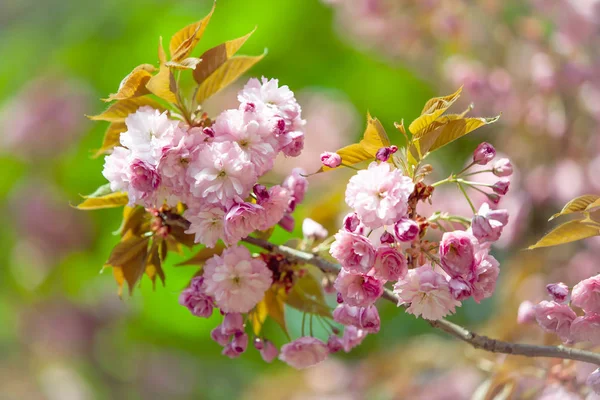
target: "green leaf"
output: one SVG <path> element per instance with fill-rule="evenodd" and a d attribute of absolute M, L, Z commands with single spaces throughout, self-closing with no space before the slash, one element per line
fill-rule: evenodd
<path fill-rule="evenodd" d="M 370 114 L 367 114 L 367 127 L 360 142 L 345 147 L 335 152 L 340 155 L 342 159 L 342 166 L 351 166 L 365 161 L 374 159 L 378 150 L 381 148 L 390 146 L 390 142 L 386 132 L 378 119 L 372 118 Z M 324 166 L 317 172 L 323 172 L 334 169 Z"/>
<path fill-rule="evenodd" d="M 124 122 L 128 115 L 137 111 L 141 106 L 149 106 L 164 112 L 165 109 L 158 102 L 146 96 L 142 96 L 129 99 L 121 100 L 118 101 L 109 106 L 103 113 L 95 116 L 89 116 L 88 118 L 95 121 L 100 120 L 112 122 Z"/>
<path fill-rule="evenodd" d="M 77 207 L 78 209 L 85 210 L 94 210 L 98 209 L 118 207 L 123 206 L 128 204 L 128 197 L 127 193 L 121 192 L 116 192 L 103 195 L 96 197 L 88 197 L 81 203 Z"/>
<path fill-rule="evenodd" d="M 408 129 L 413 134 L 415 138 L 419 138 L 428 131 L 427 128 L 439 117 L 459 98 L 462 91 L 462 86 L 456 92 L 448 96 L 438 97 L 428 100 L 423 109 L 421 115 L 410 124 Z"/>
<path fill-rule="evenodd" d="M 221 44 L 208 50 L 201 55 L 202 63 L 194 70 L 193 75 L 195 81 L 199 84 L 203 82 L 239 50 L 250 36 L 254 33 L 255 29 L 244 36 Z"/>
<path fill-rule="evenodd" d="M 153 72 L 157 69 L 151 64 L 142 64 L 137 67 L 121 81 L 117 93 L 112 94 L 106 99 L 104 101 L 122 100 L 129 99 L 129 98 L 142 96 L 150 93 L 146 87 L 146 85 L 152 76 L 151 72 Z"/>
<path fill-rule="evenodd" d="M 302 311 L 327 317 L 332 318 L 331 312 L 326 302 L 320 282 L 316 280 L 314 276 L 308 273 L 297 280 L 294 284 L 292 288 L 288 293 L 285 303 L 292 307 Z"/>
<path fill-rule="evenodd" d="M 226 247 L 222 242 L 218 242 L 214 248 L 210 248 L 206 247 L 201 250 L 195 255 L 189 259 L 179 263 L 175 266 L 199 265 L 203 265 L 207 260 L 215 255 L 220 255 Z"/>
<path fill-rule="evenodd" d="M 201 104 L 208 98 L 227 86 L 232 83 L 259 61 L 264 57 L 265 54 L 258 56 L 236 56 L 229 59 L 212 73 L 209 77 L 202 81 L 198 88 L 196 98 L 197 102 Z"/>
<path fill-rule="evenodd" d="M 569 201 L 563 208 L 560 212 L 553 215 L 549 220 L 555 219 L 560 216 L 566 215 L 578 212 L 582 212 L 586 210 L 588 206 L 595 207 L 593 202 L 598 202 L 598 205 L 600 205 L 600 196 L 594 195 L 583 195 Z"/>
<path fill-rule="evenodd" d="M 529 247 L 528 249 L 532 249 L 544 247 L 554 246 L 579 240 L 598 235 L 600 235 L 600 228 L 589 225 L 579 220 L 573 220 L 558 226 L 547 234 L 535 244 Z"/>
<path fill-rule="evenodd" d="M 210 20 L 215 8 L 216 1 L 208 15 L 199 21 L 191 24 L 178 31 L 170 40 L 169 48 L 172 60 L 176 61 L 180 61 L 188 57 L 200 40 Z"/>

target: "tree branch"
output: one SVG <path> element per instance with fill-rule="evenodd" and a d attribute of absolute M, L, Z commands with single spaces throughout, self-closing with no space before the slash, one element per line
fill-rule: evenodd
<path fill-rule="evenodd" d="M 469 344 L 475 348 L 484 350 L 489 352 L 530 357 L 546 357 L 575 360 L 600 365 L 600 353 L 560 346 L 545 346 L 514 343 L 497 340 L 478 334 L 444 319 L 428 321 L 431 326 L 441 330 Z M 279 253 L 296 262 L 307 263 L 317 266 L 324 272 L 336 274 L 340 271 L 341 267 L 315 254 L 298 250 L 285 246 L 276 245 L 262 239 L 248 237 L 242 240 L 271 252 Z M 385 289 L 382 298 L 397 304 L 399 299 L 391 290 Z"/>

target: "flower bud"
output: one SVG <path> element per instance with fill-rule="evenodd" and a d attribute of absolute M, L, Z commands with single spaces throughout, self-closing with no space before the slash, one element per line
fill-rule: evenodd
<path fill-rule="evenodd" d="M 558 283 L 548 284 L 546 287 L 547 292 L 549 293 L 553 300 L 559 303 L 563 304 L 569 302 L 569 288 L 565 283 L 560 282 Z"/>
<path fill-rule="evenodd" d="M 234 336 L 233 340 L 232 340 L 231 344 L 234 350 L 239 354 L 243 353 L 247 349 L 248 341 L 248 335 L 244 332 L 237 332 Z"/>
<path fill-rule="evenodd" d="M 408 242 L 414 240 L 419 234 L 420 230 L 419 226 L 415 221 L 408 218 L 403 218 L 396 222 L 394 226 L 394 230 L 397 238 L 403 242 Z"/>
<path fill-rule="evenodd" d="M 206 135 L 211 138 L 214 138 L 215 134 L 214 129 L 210 127 L 206 127 L 204 128 L 203 128 L 202 132 Z"/>
<path fill-rule="evenodd" d="M 506 195 L 509 189 L 510 183 L 511 182 L 507 179 L 501 179 L 501 180 L 495 183 L 492 187 L 493 190 L 496 194 L 501 195 Z"/>
<path fill-rule="evenodd" d="M 356 213 L 350 213 L 343 219 L 343 225 L 345 230 L 352 233 L 362 234 L 364 231 L 364 226 Z"/>
<path fill-rule="evenodd" d="M 213 340 L 222 346 L 226 346 L 228 344 L 230 335 L 224 334 L 222 325 L 219 325 L 212 330 L 210 335 Z"/>
<path fill-rule="evenodd" d="M 223 333 L 227 335 L 231 335 L 244 330 L 243 323 L 243 316 L 239 313 L 227 313 L 223 321 L 222 325 L 222 329 Z"/>
<path fill-rule="evenodd" d="M 320 157 L 321 159 L 321 163 L 325 166 L 331 168 L 335 168 L 342 164 L 342 159 L 340 155 L 336 153 L 328 152 L 323 152 Z"/>
<path fill-rule="evenodd" d="M 508 222 L 509 215 L 507 210 L 503 209 L 495 210 L 491 210 L 488 203 L 483 203 L 477 214 L 473 217 L 471 227 L 473 235 L 481 242 L 493 242 L 498 240 L 502 233 L 503 228 Z"/>
<path fill-rule="evenodd" d="M 396 242 L 394 235 L 393 235 L 387 231 L 383 231 L 385 232 L 380 236 L 380 239 L 379 239 L 382 244 L 392 244 Z"/>
<path fill-rule="evenodd" d="M 253 343 L 254 347 L 258 350 L 263 350 L 264 346 L 265 348 L 265 343 L 261 338 L 255 337 L 253 341 Z"/>
<path fill-rule="evenodd" d="M 266 340 L 265 342 L 264 340 L 264 346 L 260 351 L 261 356 L 265 362 L 270 363 L 276 358 L 279 353 L 278 349 L 275 346 L 271 341 Z"/>
<path fill-rule="evenodd" d="M 397 146 L 392 146 L 388 147 L 383 147 L 379 149 L 376 153 L 376 158 L 381 161 L 383 162 L 387 162 L 391 156 L 393 154 L 398 150 Z"/>
<path fill-rule="evenodd" d="M 486 193 L 487 198 L 494 204 L 498 204 L 501 198 L 498 194 L 494 193 Z"/>
<path fill-rule="evenodd" d="M 304 238 L 310 238 L 318 240 L 323 240 L 328 236 L 328 232 L 322 225 L 315 221 L 309 218 L 305 218 L 302 225 L 302 230 Z"/>
<path fill-rule="evenodd" d="M 330 335 L 328 339 L 327 344 L 328 349 L 330 354 L 336 353 L 342 350 L 343 348 L 343 343 L 341 338 L 336 335 Z"/>
<path fill-rule="evenodd" d="M 490 144 L 483 141 L 476 149 L 473 154 L 473 163 L 480 165 L 485 165 L 489 163 L 496 155 L 496 151 L 494 147 Z"/>
<path fill-rule="evenodd" d="M 227 343 L 223 350 L 221 354 L 230 358 L 231 359 L 239 357 L 241 353 L 236 350 L 232 342 L 228 343 Z"/>
<path fill-rule="evenodd" d="M 513 167 L 509 159 L 507 158 L 503 158 L 498 160 L 494 163 L 493 170 L 493 174 L 499 177 L 506 177 L 512 175 L 513 171 Z"/>
<path fill-rule="evenodd" d="M 260 204 L 269 199 L 269 193 L 267 189 L 264 185 L 259 184 L 255 184 L 253 188 L 253 191 L 257 198 L 257 203 Z"/>

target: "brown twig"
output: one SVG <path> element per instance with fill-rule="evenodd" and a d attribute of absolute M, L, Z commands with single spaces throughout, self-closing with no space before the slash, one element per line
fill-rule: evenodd
<path fill-rule="evenodd" d="M 475 348 L 484 350 L 489 352 L 530 357 L 545 357 L 575 360 L 600 365 L 600 353 L 560 346 L 545 346 L 514 343 L 497 340 L 478 334 L 445 319 L 428 321 L 432 327 L 439 329 L 469 344 Z M 298 250 L 285 246 L 276 245 L 262 239 L 248 237 L 242 240 L 269 251 L 279 253 L 296 262 L 307 263 L 317 266 L 323 271 L 327 273 L 337 274 L 341 267 L 315 254 Z M 398 305 L 399 298 L 387 288 L 381 297 Z"/>

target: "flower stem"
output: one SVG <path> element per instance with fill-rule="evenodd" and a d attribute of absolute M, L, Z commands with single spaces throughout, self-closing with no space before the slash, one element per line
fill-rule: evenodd
<path fill-rule="evenodd" d="M 468 195 L 463 187 L 460 182 L 457 182 L 457 184 L 459 188 L 465 197 L 469 204 L 474 214 L 478 213 L 477 212 L 477 211 Z"/>

